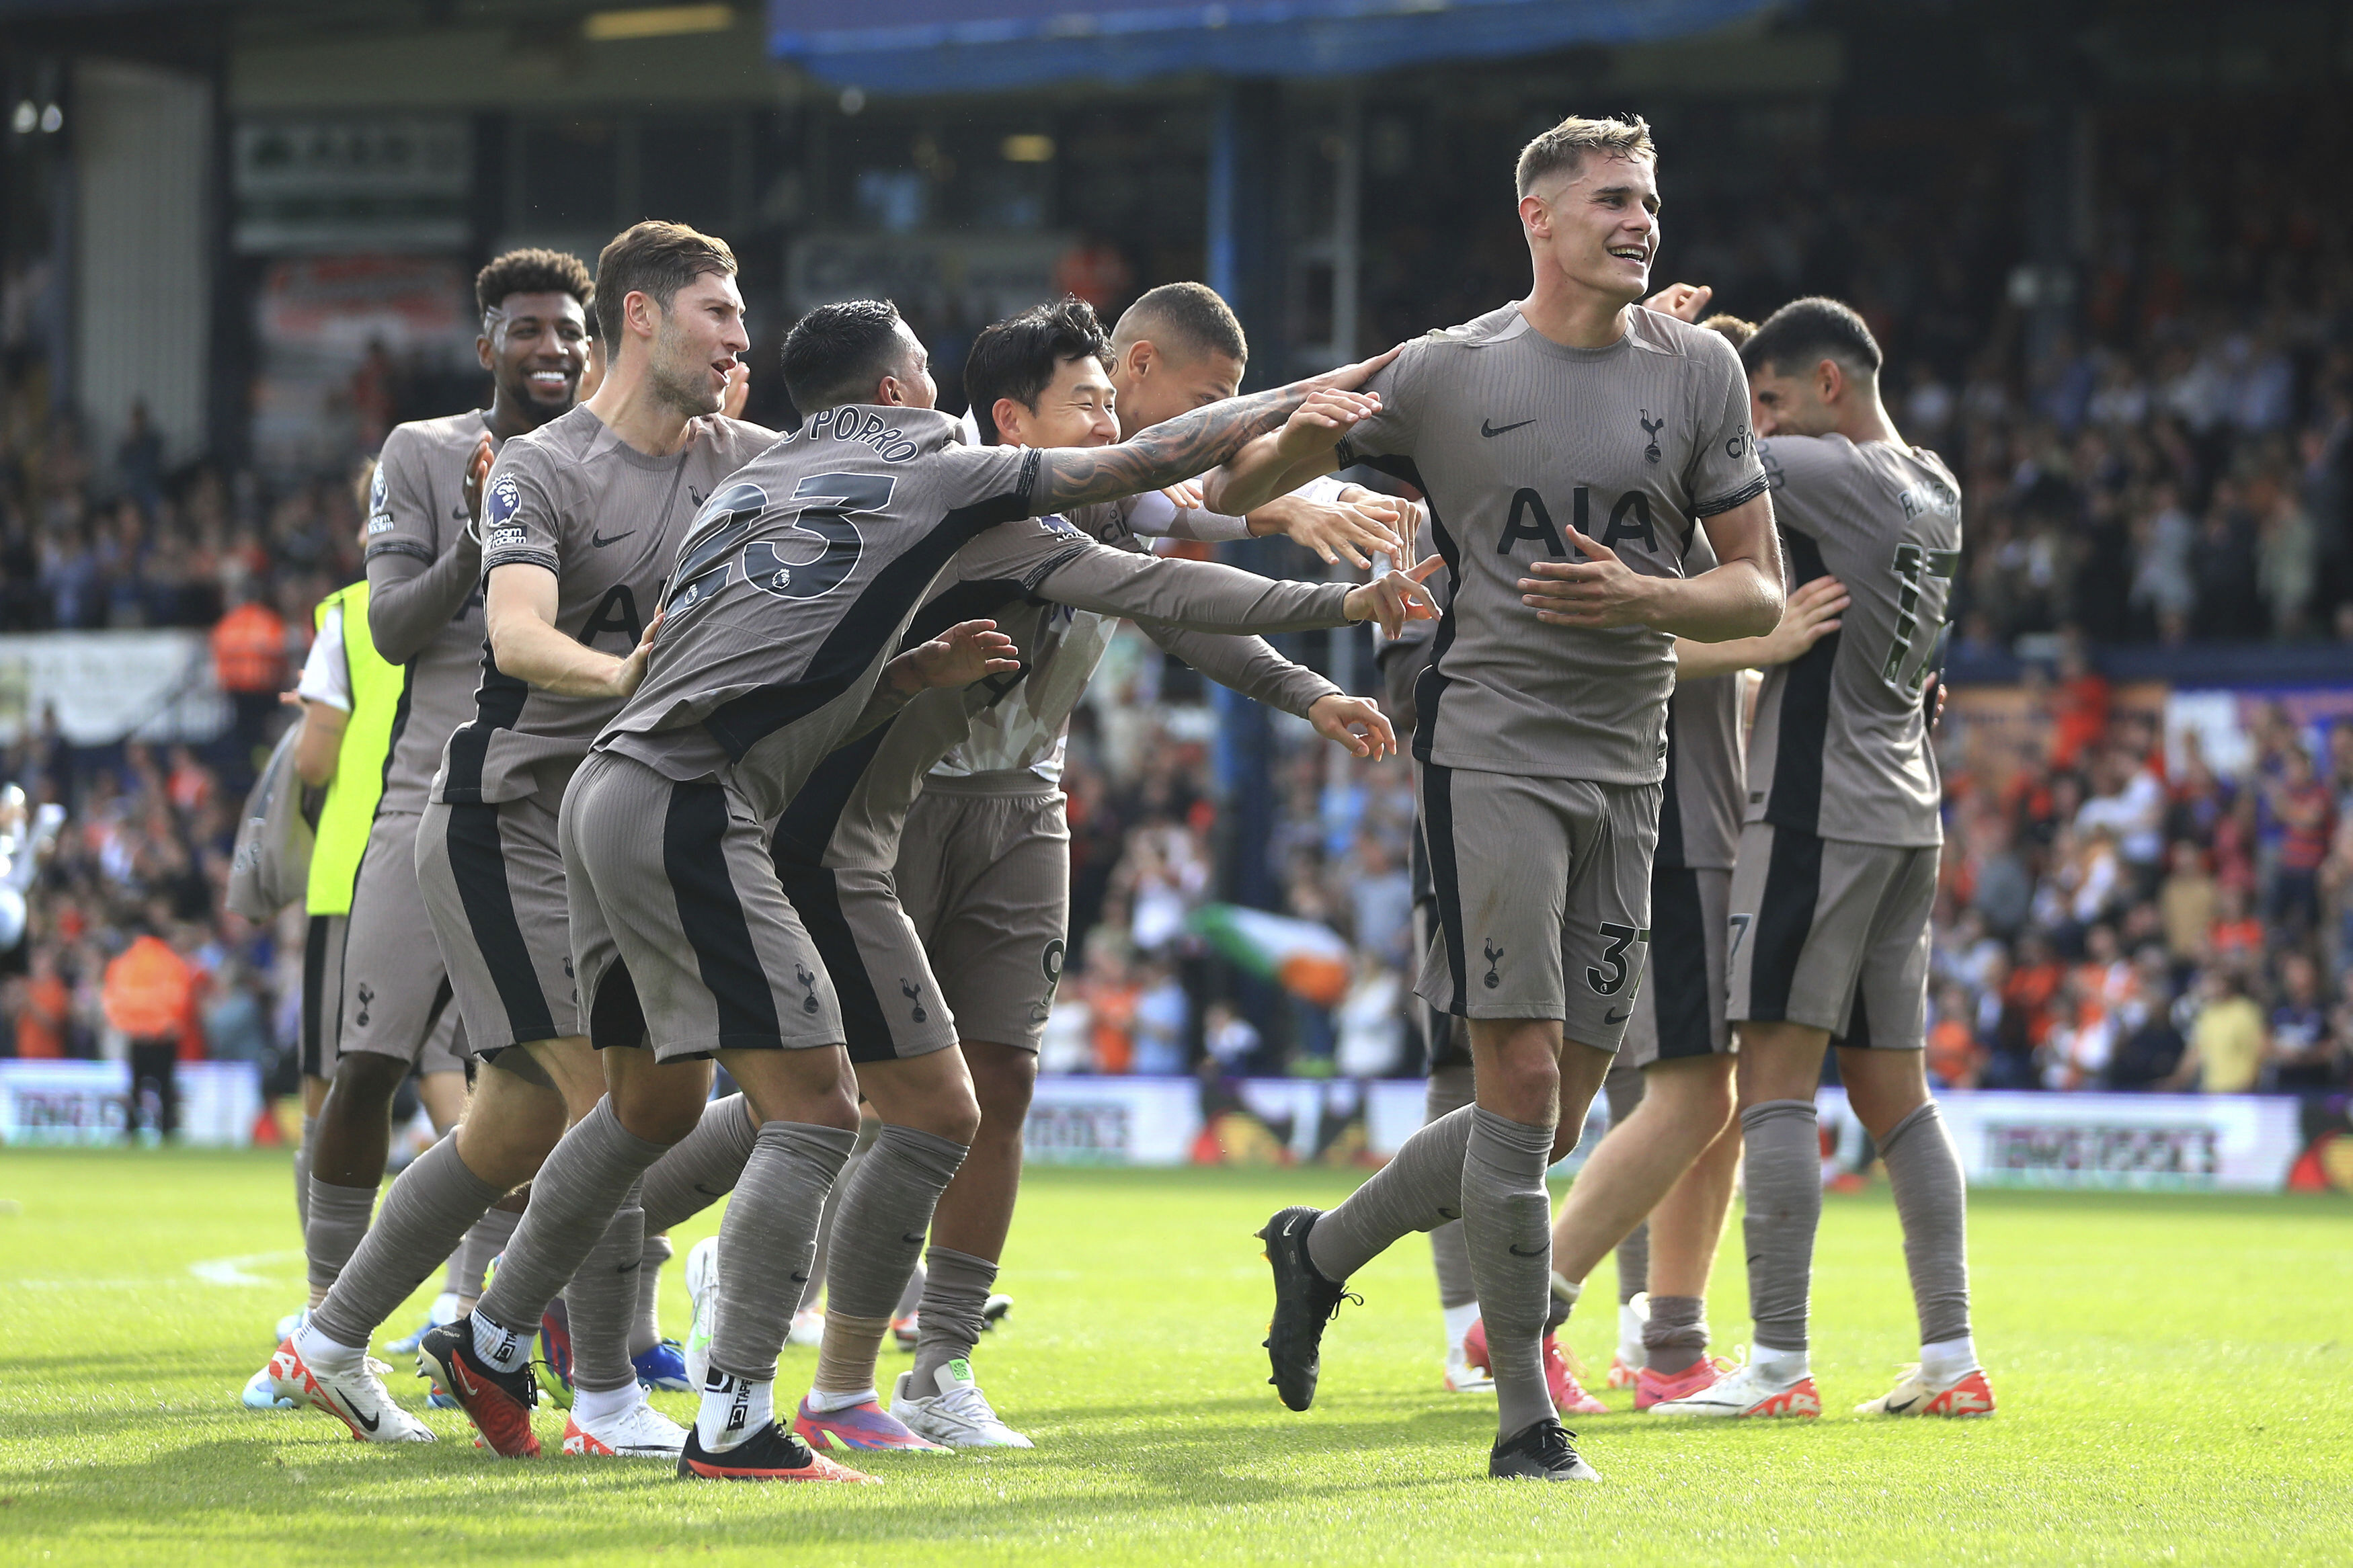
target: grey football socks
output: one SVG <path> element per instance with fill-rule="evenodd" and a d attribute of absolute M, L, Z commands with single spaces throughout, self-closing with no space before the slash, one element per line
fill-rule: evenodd
<path fill-rule="evenodd" d="M 330 1184 L 313 1177 L 304 1231 L 309 1282 L 313 1291 L 324 1291 L 332 1288 L 366 1234 L 377 1195 L 376 1187 L 357 1188 Z"/>
<path fill-rule="evenodd" d="M 733 1190 L 752 1150 L 756 1133 L 741 1093 L 709 1102 L 693 1130 L 646 1172 L 643 1197 L 646 1228 L 649 1234 L 667 1233 Z"/>
<path fill-rule="evenodd" d="M 1752 1105 L 1741 1112 L 1746 1163 L 1744 1227 L 1755 1342 L 1759 1350 L 1800 1353 L 1807 1350 L 1810 1280 L 1821 1206 L 1820 1153 L 1816 1107 L 1811 1100 L 1773 1100 Z"/>
<path fill-rule="evenodd" d="M 1477 1107 L 1465 1106 L 1425 1125 L 1405 1141 L 1394 1157 L 1338 1205 L 1318 1217 L 1308 1236 L 1307 1252 L 1315 1269 L 1332 1282 L 1341 1283 L 1408 1232 L 1430 1230 L 1463 1217 L 1464 1159 Z M 1473 1279 L 1476 1275 L 1474 1242 L 1472 1247 Z"/>
<path fill-rule="evenodd" d="M 607 1393 L 633 1388 L 638 1383 L 629 1343 L 638 1300 L 638 1279 L 642 1268 L 644 1239 L 642 1210 L 635 1181 L 564 1291 L 573 1351 L 572 1383 L 580 1394 Z"/>
<path fill-rule="evenodd" d="M 826 1289 L 832 1232 L 842 1197 L 872 1145 L 880 1124 L 870 1121 L 862 1125 L 860 1135 L 832 1189 L 818 1217 L 814 1244 L 813 1261 L 797 1310 L 813 1310 Z"/>
<path fill-rule="evenodd" d="M 1671 1376 L 1687 1370 L 1704 1355 L 1708 1336 L 1702 1299 L 1690 1297 L 1653 1296 L 1642 1334 L 1646 1366 L 1654 1373 Z"/>
<path fill-rule="evenodd" d="M 710 1361 L 717 1380 L 771 1381 L 800 1290 L 810 1272 L 817 1215 L 856 1139 L 849 1131 L 803 1123 L 770 1122 L 761 1128 L 721 1227 L 717 1312 Z"/>
<path fill-rule="evenodd" d="M 621 1388 L 635 1381 L 628 1349 L 643 1247 L 643 1211 L 633 1194 L 644 1171 L 662 1156 L 664 1146 L 628 1133 L 605 1098 L 556 1143 L 534 1180 L 533 1196 L 491 1287 L 474 1310 L 478 1335 L 488 1328 L 500 1346 L 529 1335 L 559 1291 L 565 1295 L 573 1342 L 575 1386 L 593 1391 Z"/>
<path fill-rule="evenodd" d="M 1460 1171 L 1460 1205 L 1498 1395 L 1499 1433 L 1506 1437 L 1556 1414 L 1542 1364 L 1541 1339 L 1551 1301 L 1550 1199 L 1544 1182 L 1555 1132 L 1552 1127 L 1517 1122 L 1474 1105 L 1467 1112 L 1470 1127 Z"/>
<path fill-rule="evenodd" d="M 1903 1119 L 1879 1144 L 1904 1234 L 1904 1247 L 1916 1306 L 1922 1344 L 1938 1344 L 1969 1336 L 1965 1182 L 1959 1161 L 1936 1103 L 1930 1100 Z"/>
<path fill-rule="evenodd" d="M 509 1208 L 503 1200 L 484 1213 L 468 1231 L 450 1258 L 444 1288 L 459 1300 L 470 1303 L 482 1294 L 484 1277 L 491 1261 L 502 1253 L 511 1241 L 522 1217 L 522 1211 Z"/>
<path fill-rule="evenodd" d="M 306 1115 L 301 1119 L 301 1142 L 293 1156 L 293 1170 L 299 1222 L 307 1238 L 309 1214 L 309 1188 L 318 1118 L 314 1115 Z"/>
<path fill-rule="evenodd" d="M 441 1139 L 406 1169 L 385 1194 L 376 1218 L 328 1294 L 312 1313 L 312 1326 L 324 1340 L 344 1347 L 364 1347 L 373 1333 L 454 1249 L 468 1229 L 501 1196 L 503 1190 L 480 1179 L 462 1163 L 454 1136 Z"/>
<path fill-rule="evenodd" d="M 629 1354 L 633 1357 L 646 1353 L 661 1343 L 659 1312 L 660 1272 L 674 1255 L 674 1247 L 666 1236 L 649 1233 L 644 1237 L 640 1268 L 637 1279 L 637 1305 L 628 1339 Z"/>
<path fill-rule="evenodd" d="M 969 1358 L 986 1325 L 985 1308 L 998 1274 L 998 1264 L 985 1258 L 934 1245 L 924 1253 L 924 1284 L 919 1305 L 919 1329 L 912 1386 L 920 1393 L 936 1389 L 936 1372 L 955 1359 Z"/>
<path fill-rule="evenodd" d="M 1441 1308 L 1459 1309 L 1475 1304 L 1476 1293 L 1471 1276 L 1467 1246 L 1459 1219 L 1443 1223 L 1429 1232 Z M 1474 1094 L 1472 1068 L 1466 1065 L 1439 1068 L 1430 1074 L 1426 1089 L 1425 1123 L 1435 1121 L 1472 1103 Z"/>
<path fill-rule="evenodd" d="M 937 1201 L 966 1155 L 965 1144 L 904 1126 L 885 1124 L 840 1194 L 835 1227 L 841 1243 L 828 1258 L 827 1327 L 813 1391 L 838 1395 L 871 1387 L 880 1331 L 868 1338 L 867 1327 L 878 1321 L 886 1331 L 918 1261 Z"/>

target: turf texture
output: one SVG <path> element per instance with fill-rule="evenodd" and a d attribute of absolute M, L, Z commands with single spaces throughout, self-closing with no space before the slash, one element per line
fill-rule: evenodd
<path fill-rule="evenodd" d="M 1977 1194 L 1972 1215 L 1977 1336 L 2001 1405 L 1995 1417 L 1964 1422 L 1869 1421 L 1845 1412 L 1889 1386 L 1915 1336 L 1894 1213 L 1883 1191 L 1827 1200 L 1815 1299 L 1815 1369 L 1831 1414 L 1818 1423 L 1688 1424 L 1620 1413 L 1576 1424 L 1602 1487 L 1504 1485 L 1483 1479 L 1493 1400 L 1439 1391 L 1440 1336 L 1425 1244 L 1412 1237 L 1358 1278 L 1367 1305 L 1345 1309 L 1327 1339 L 1321 1396 L 1303 1415 L 1278 1406 L 1259 1346 L 1269 1295 L 1252 1230 L 1281 1203 L 1336 1201 L 1352 1178 L 1331 1171 L 1031 1172 L 1003 1280 L 1018 1305 L 975 1361 L 998 1408 L 1039 1440 L 1035 1452 L 876 1458 L 882 1488 L 683 1484 L 660 1463 L 553 1457 L 561 1415 L 542 1410 L 545 1460 L 498 1463 L 472 1447 L 455 1414 L 427 1413 L 440 1443 L 393 1449 L 357 1446 L 323 1415 L 246 1412 L 236 1396 L 302 1289 L 285 1155 L 174 1152 L 0 1152 L 0 1563 L 400 1564 L 693 1562 L 776 1564 L 1472 1563 L 2346 1562 L 2353 1545 L 2353 1405 L 2343 1396 L 2353 1327 L 2353 1206 L 2334 1199 Z M 1614 1330 L 1608 1263 L 1568 1339 L 1588 1367 L 1606 1367 Z M 1736 1214 L 1710 1307 L 1722 1350 L 1746 1332 Z M 803 1390 L 816 1352 L 786 1351 L 778 1404 Z M 665 1327 L 684 1328 L 682 1269 L 665 1280 Z M 680 1249 L 716 1227 L 715 1211 L 678 1235 Z M 400 1375 L 393 1385 L 421 1411 L 423 1385 Z M 677 1417 L 691 1419 L 688 1395 L 656 1396 Z M 385 1337 L 421 1318 L 423 1293 Z M 885 1384 L 908 1360 L 885 1348 Z"/>

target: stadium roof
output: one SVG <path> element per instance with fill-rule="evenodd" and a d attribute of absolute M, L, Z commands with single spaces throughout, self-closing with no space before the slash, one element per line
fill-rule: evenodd
<path fill-rule="evenodd" d="M 1415 62 L 1537 53 L 1571 45 L 1643 42 L 1707 31 L 1776 7 L 1777 0 L 899 0 L 888 7 L 845 5 L 839 0 L 768 0 L 770 52 L 827 80 L 878 91 L 904 93 L 1001 89 L 1082 78 L 1118 82 L 1190 71 L 1251 77 L 1317 77 L 1377 71 Z"/>

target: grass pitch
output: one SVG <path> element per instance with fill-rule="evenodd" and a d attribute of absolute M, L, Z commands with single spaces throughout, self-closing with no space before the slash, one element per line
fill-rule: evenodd
<path fill-rule="evenodd" d="M 1977 1335 L 2002 1406 L 1989 1421 L 1867 1422 L 1844 1412 L 1886 1388 L 1915 1337 L 1894 1212 L 1883 1193 L 1827 1201 L 1815 1300 L 1815 1369 L 1831 1414 L 1818 1423 L 1690 1426 L 1622 1413 L 1577 1423 L 1603 1487 L 1500 1485 L 1483 1479 L 1493 1402 L 1438 1391 L 1440 1332 L 1425 1246 L 1414 1237 L 1359 1277 L 1367 1307 L 1345 1310 L 1329 1336 L 1317 1407 L 1294 1416 L 1265 1387 L 1266 1275 L 1250 1232 L 1282 1202 L 1335 1202 L 1350 1183 L 1335 1172 L 1032 1172 L 1003 1282 L 1019 1304 L 976 1362 L 997 1405 L 1039 1439 L 1035 1453 L 880 1458 L 884 1488 L 687 1485 L 656 1463 L 553 1458 L 559 1420 L 542 1419 L 550 1458 L 501 1464 L 472 1448 L 455 1414 L 426 1415 L 445 1440 L 428 1447 L 366 1448 L 322 1415 L 247 1413 L 237 1391 L 268 1355 L 272 1321 L 301 1300 L 302 1275 L 283 1154 L 0 1152 L 0 1561 L 59 1563 L 617 1563 L 648 1561 L 903 1564 L 1246 1563 L 1428 1565 L 1458 1563 L 2343 1562 L 2353 1550 L 2353 1408 L 2343 1395 L 2353 1330 L 2353 1208 L 2334 1200 L 1978 1194 L 1973 1216 Z M 1736 1215 L 1710 1306 L 1722 1349 L 1746 1330 Z M 1608 1264 L 1569 1338 L 1588 1366 L 1606 1366 L 1614 1329 Z M 804 1389 L 815 1352 L 786 1351 L 778 1403 Z M 687 1309 L 677 1266 L 666 1279 L 665 1326 L 682 1329 Z M 679 1236 L 680 1248 L 716 1226 L 715 1212 Z M 688 1396 L 658 1395 L 675 1416 L 691 1420 Z"/>

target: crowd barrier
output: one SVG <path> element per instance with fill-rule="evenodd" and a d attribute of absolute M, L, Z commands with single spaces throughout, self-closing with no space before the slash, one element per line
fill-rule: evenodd
<path fill-rule="evenodd" d="M 1972 1186 L 2263 1193 L 2295 1189 L 2353 1192 L 2353 1119 L 2345 1098 L 1947 1091 L 1937 1100 Z M 1042 1164 L 1136 1166 L 1234 1163 L 1360 1165 L 1383 1162 L 1422 1123 L 1425 1094 L 1420 1080 L 1210 1079 L 1178 1077 L 1050 1076 L 1039 1079 L 1025 1133 L 1026 1159 Z M 117 1062 L 0 1059 L 0 1145 L 103 1144 L 122 1142 L 131 1121 L 128 1068 Z M 202 1062 L 178 1066 L 181 1141 L 202 1147 L 248 1145 L 262 1110 L 261 1073 L 254 1064 Z M 1868 1164 L 1871 1146 L 1838 1088 L 1819 1092 L 1825 1182 Z M 1608 1128 L 1606 1106 L 1597 1098 L 1577 1149 L 1554 1170 L 1573 1174 Z"/>
<path fill-rule="evenodd" d="M 2294 1186 L 2353 1191 L 2353 1130 L 2342 1100 L 2313 1101 L 2289 1097 L 1947 1091 L 1937 1097 L 1970 1184 L 1982 1186 L 2276 1193 Z M 1424 1090 L 1419 1080 L 1198 1079 L 1188 1078 L 1047 1077 L 1039 1080 L 1025 1135 L 1027 1158 L 1039 1163 L 1165 1166 L 1185 1163 L 1376 1163 L 1388 1157 L 1423 1121 Z M 1868 1163 L 1869 1144 L 1839 1089 L 1820 1091 L 1825 1180 Z M 1608 1128 L 1607 1108 L 1597 1099 L 1577 1150 L 1555 1172 L 1573 1173 Z"/>
<path fill-rule="evenodd" d="M 127 1063 L 102 1060 L 0 1059 L 0 1145 L 100 1145 L 123 1142 L 131 1121 L 131 1083 Z M 249 1144 L 263 1104 L 261 1069 L 248 1062 L 182 1062 L 176 1068 L 179 1138 L 185 1144 L 211 1147 L 242 1147 Z"/>

